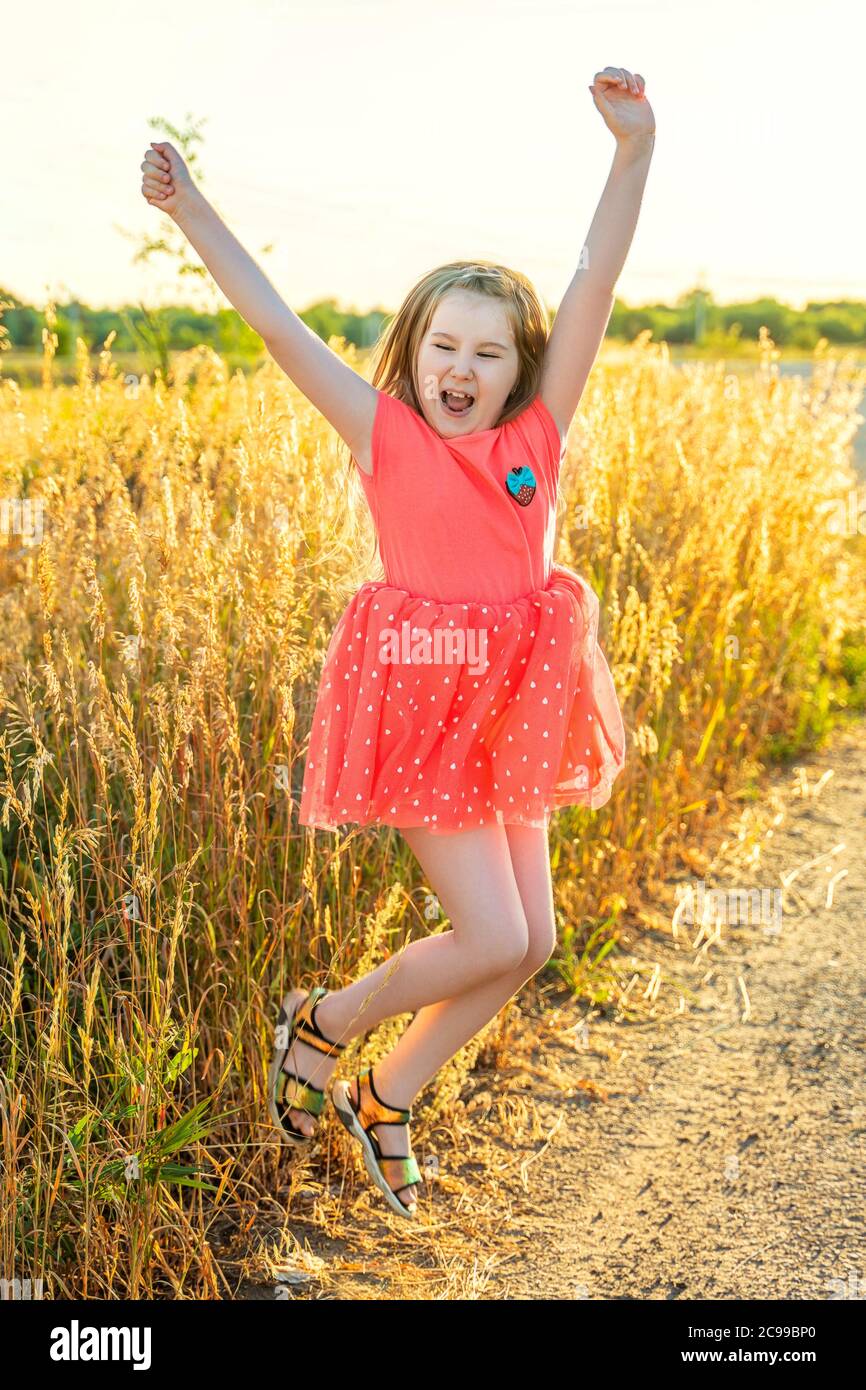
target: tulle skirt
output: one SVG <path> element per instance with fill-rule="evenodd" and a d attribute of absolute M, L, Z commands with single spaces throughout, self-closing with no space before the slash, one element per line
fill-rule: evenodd
<path fill-rule="evenodd" d="M 321 675 L 307 753 L 299 815 L 300 824 L 329 830 L 360 823 L 426 828 L 433 833 L 452 833 L 493 823 L 547 826 L 552 811 L 572 803 L 597 809 L 606 803 L 625 761 L 625 731 L 613 679 L 597 639 L 599 606 L 595 592 L 577 573 L 554 564 L 546 587 L 505 603 L 442 603 L 381 582 L 366 582 L 352 598 L 332 634 Z"/>

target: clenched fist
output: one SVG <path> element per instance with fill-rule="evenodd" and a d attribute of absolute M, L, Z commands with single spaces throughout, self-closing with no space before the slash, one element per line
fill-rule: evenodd
<path fill-rule="evenodd" d="M 170 142 L 152 142 L 140 167 L 143 171 L 142 194 L 151 205 L 158 207 L 173 217 L 188 207 L 196 190 L 184 160 Z"/>

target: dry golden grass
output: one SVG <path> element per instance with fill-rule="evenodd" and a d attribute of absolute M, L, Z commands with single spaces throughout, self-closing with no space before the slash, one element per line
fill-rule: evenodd
<path fill-rule="evenodd" d="M 22 392 L 0 377 L 0 497 L 42 502 L 42 542 L 0 534 L 0 1015 L 3 1166 L 0 1245 L 3 1272 L 47 1280 L 53 1298 L 224 1297 L 251 1270 L 273 1278 L 301 1216 L 332 1236 L 368 1213 L 372 1190 L 330 1121 L 318 1165 L 290 1169 L 268 1125 L 263 1091 L 276 1002 L 287 980 L 338 986 L 393 955 L 408 936 L 447 927 L 424 917 L 427 890 L 401 837 L 385 829 L 316 835 L 296 825 L 305 748 L 324 648 L 349 593 L 378 570 L 368 562 L 372 533 L 353 477 L 331 428 L 271 363 L 247 379 L 203 348 L 181 356 L 169 383 L 120 377 L 106 348 L 95 380 L 82 350 L 77 387 L 53 387 L 51 334 L 47 334 L 42 389 Z M 794 752 L 822 736 L 845 707 L 865 704 L 863 542 L 828 526 L 829 509 L 857 487 L 846 454 L 866 373 L 818 354 L 813 389 L 777 375 L 768 339 L 756 377 L 736 383 L 720 365 L 673 369 L 666 348 L 642 341 L 597 365 L 574 426 L 564 472 L 557 558 L 589 578 L 603 601 L 603 640 L 629 729 L 629 763 L 608 806 L 594 816 L 572 807 L 554 817 L 550 836 L 561 940 L 551 973 L 577 995 L 640 1013 L 613 946 L 621 923 L 652 923 L 651 887 L 676 867 L 700 864 L 700 844 L 739 799 L 753 796 L 762 758 Z M 412 1137 L 417 1151 L 465 1152 L 473 1131 L 466 1079 L 477 1065 L 498 1068 L 494 1105 L 504 1133 L 534 1121 L 506 1075 L 519 1050 L 513 1004 L 441 1072 Z M 412 1235 L 429 1259 L 423 1276 L 410 1260 L 404 1286 L 438 1298 L 483 1295 L 484 1260 L 468 1275 L 458 1256 L 466 1226 L 495 1240 L 501 1221 L 494 1196 L 466 1204 L 460 1182 L 442 1172 L 438 1220 Z M 372 1062 L 390 1047 L 406 1020 L 390 1020 L 346 1053 Z M 258 1216 L 271 1234 L 251 1256 L 248 1231 Z M 480 1191 L 495 1194 L 496 1165 L 489 1149 Z"/>

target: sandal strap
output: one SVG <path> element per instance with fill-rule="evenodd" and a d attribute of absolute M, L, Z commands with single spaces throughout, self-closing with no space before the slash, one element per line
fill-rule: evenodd
<path fill-rule="evenodd" d="M 387 1183 L 397 1193 L 401 1188 L 411 1186 L 422 1181 L 421 1174 L 414 1156 L 388 1156 L 377 1157 L 377 1162 Z"/>
<path fill-rule="evenodd" d="M 320 1116 L 326 1102 L 324 1090 L 318 1089 L 296 1073 L 288 1073 L 282 1068 L 278 1074 L 276 1100 L 278 1105 L 288 1109 L 302 1110 L 314 1116 Z"/>
<path fill-rule="evenodd" d="M 284 1064 L 296 1039 L 306 1043 L 317 1050 L 328 1054 L 342 1051 L 347 1044 L 333 1043 L 322 1034 L 315 1018 L 315 1009 L 319 1001 L 328 992 L 325 987 L 317 986 L 308 993 L 307 997 L 293 1015 L 288 1038 L 282 1056 L 282 1062 L 277 1072 L 274 1090 L 274 1102 L 282 1118 L 283 1127 L 290 1133 L 304 1139 L 310 1137 L 294 1125 L 289 1114 L 290 1110 L 301 1110 L 315 1117 L 320 1117 L 326 1103 L 325 1090 L 313 1086 L 308 1079 Z M 282 1024 L 289 1022 L 285 1010 L 281 1008 L 278 1021 Z"/>
<path fill-rule="evenodd" d="M 371 1125 L 383 1124 L 403 1125 L 411 1122 L 411 1107 L 403 1109 L 389 1107 L 377 1092 L 373 1080 L 373 1066 L 362 1069 L 358 1077 L 359 1105 L 356 1112 L 363 1128 L 368 1131 Z"/>
<path fill-rule="evenodd" d="M 384 1154 L 374 1127 L 382 1124 L 403 1125 L 409 1123 L 411 1118 L 411 1109 L 398 1109 L 387 1106 L 375 1090 L 372 1074 L 373 1067 L 362 1069 L 357 1078 L 359 1101 L 357 1108 L 348 1092 L 348 1100 L 368 1138 L 373 1149 L 376 1163 L 386 1182 L 396 1195 L 402 1188 L 422 1183 L 422 1176 L 414 1155 L 398 1155 Z"/>
<path fill-rule="evenodd" d="M 316 1020 L 316 1009 L 318 1004 L 328 991 L 324 986 L 315 986 L 295 1013 L 288 1044 L 289 1050 L 295 1039 L 327 1055 L 338 1054 L 345 1050 L 347 1043 L 333 1041 L 325 1037 Z"/>

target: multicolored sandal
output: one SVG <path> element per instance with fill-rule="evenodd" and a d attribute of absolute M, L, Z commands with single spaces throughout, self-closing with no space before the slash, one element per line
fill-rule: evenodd
<path fill-rule="evenodd" d="M 298 989 L 291 991 L 283 1000 L 277 1019 L 274 1051 L 268 1076 L 268 1111 L 284 1141 L 299 1147 L 308 1144 L 314 1135 L 306 1134 L 292 1123 L 289 1112 L 293 1109 L 304 1111 L 316 1117 L 320 1116 L 326 1102 L 325 1091 L 317 1088 L 306 1079 L 283 1065 L 296 1040 L 326 1055 L 342 1053 L 348 1044 L 336 1042 L 326 1038 L 318 1026 L 315 1015 L 317 1005 L 329 990 L 319 985 L 308 992 Z"/>
<path fill-rule="evenodd" d="M 413 1155 L 384 1155 L 372 1126 L 381 1124 L 404 1125 L 411 1122 L 411 1109 L 397 1109 L 387 1106 L 375 1089 L 372 1066 L 362 1070 L 356 1079 L 360 1104 L 356 1107 L 351 1095 L 349 1083 L 343 1080 L 336 1081 L 331 1088 L 331 1100 L 346 1130 L 361 1143 L 366 1168 L 370 1176 L 383 1193 L 394 1211 L 403 1216 L 414 1218 L 415 1209 L 406 1205 L 396 1193 L 404 1187 L 410 1187 L 421 1182 L 421 1173 Z M 388 1178 L 393 1178 L 394 1186 L 389 1183 Z"/>

